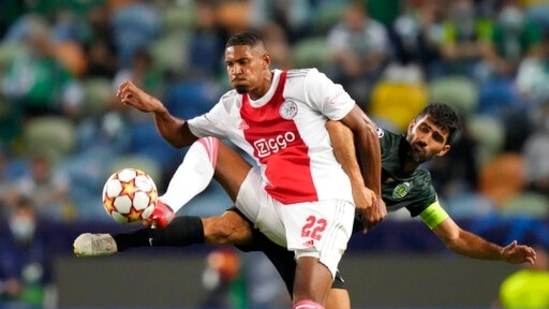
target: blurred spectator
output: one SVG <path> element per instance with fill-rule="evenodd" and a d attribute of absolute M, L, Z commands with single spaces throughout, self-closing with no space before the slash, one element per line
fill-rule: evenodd
<path fill-rule="evenodd" d="M 99 6 L 90 10 L 87 15 L 90 29 L 90 38 L 86 40 L 84 45 L 86 54 L 87 64 L 87 77 L 96 77 L 113 78 L 118 68 L 117 51 L 115 46 L 114 35 L 109 22 L 110 17 L 109 12 L 106 6 Z"/>
<path fill-rule="evenodd" d="M 162 76 L 155 68 L 153 63 L 153 59 L 150 53 L 144 48 L 135 49 L 132 59 L 130 67 L 121 67 L 116 73 L 113 79 L 112 85 L 113 93 L 113 99 L 115 99 L 114 95 L 120 84 L 126 80 L 130 80 L 154 95 L 161 95 L 163 83 Z M 115 105 L 120 106 L 120 103 Z"/>
<path fill-rule="evenodd" d="M 280 25 L 274 22 L 270 22 L 264 24 L 259 30 L 260 34 L 262 35 L 266 42 L 267 48 L 270 52 L 271 55 L 272 67 L 280 69 L 288 69 L 292 66 L 291 63 L 291 48 L 289 44 L 287 36 Z"/>
<path fill-rule="evenodd" d="M 161 15 L 158 7 L 153 1 L 141 0 L 131 0 L 124 5 L 118 8 L 111 16 L 111 22 L 115 45 L 118 53 L 118 57 L 119 65 L 123 68 L 131 67 L 135 52 L 151 44 L 157 37 L 161 29 Z"/>
<path fill-rule="evenodd" d="M 416 63 L 420 65 L 423 72 L 428 76 L 428 71 L 431 64 L 440 60 L 439 47 L 441 41 L 442 27 L 440 21 L 442 8 L 441 1 L 416 1 L 408 0 L 402 13 L 395 21 L 391 29 L 392 40 L 394 44 L 396 60 L 405 65 L 409 63 Z"/>
<path fill-rule="evenodd" d="M 48 240 L 42 232 L 40 221 L 35 211 L 32 201 L 24 198 L 19 200 L 9 212 L 7 225 L 8 232 L 1 234 L 9 236 L 0 239 L 0 307 L 8 309 L 22 309 L 55 308 L 55 292 L 52 277 L 51 253 L 48 246 Z"/>
<path fill-rule="evenodd" d="M 60 8 L 55 13 L 52 24 L 51 31 L 51 36 L 54 41 L 59 42 L 73 41 L 78 42 L 83 42 L 89 38 L 90 32 L 88 21 L 80 16 L 79 16 L 74 12 L 67 8 Z"/>
<path fill-rule="evenodd" d="M 3 0 L 2 3 L 2 8 L 0 11 L 0 40 L 2 39 L 10 26 L 14 23 L 17 18 L 23 14 L 25 10 L 23 1 L 17 0 Z"/>
<path fill-rule="evenodd" d="M 111 44 L 107 41 L 102 39 L 94 39 L 85 47 L 87 66 L 86 77 L 96 78 L 94 77 L 113 79 L 117 70 L 117 60 L 115 56 L 115 50 Z"/>
<path fill-rule="evenodd" d="M 487 19 L 479 16 L 472 0 L 458 0 L 449 2 L 450 7 L 446 10 L 447 16 L 443 22 L 441 52 L 444 62 L 437 69 L 437 74 L 465 74 L 471 76 L 475 65 L 481 57 L 482 46 L 490 39 L 491 22 Z"/>
<path fill-rule="evenodd" d="M 547 154 L 549 154 L 549 101 L 546 101 L 541 108 L 535 110 L 539 111 L 535 115 L 536 130 L 527 138 L 523 149 L 523 153 L 525 166 L 525 175 L 526 181 L 530 189 L 545 195 L 549 196 L 549 160 L 547 160 Z"/>
<path fill-rule="evenodd" d="M 199 308 L 209 309 L 213 308 L 220 309 L 228 309 L 247 308 L 246 301 L 245 288 L 242 281 L 241 272 L 240 258 L 235 249 L 227 247 L 215 250 L 208 254 L 206 267 L 203 273 L 202 279 L 202 283 L 209 292 Z"/>
<path fill-rule="evenodd" d="M 521 94 L 527 99 L 533 101 L 539 101 L 549 96 L 549 89 L 547 85 L 549 82 L 549 32 L 545 32 L 543 36 L 541 45 L 541 49 L 539 57 L 527 57 L 523 58 L 519 66 L 516 81 L 516 86 Z"/>
<path fill-rule="evenodd" d="M 485 79 L 493 76 L 511 78 L 515 76 L 520 61 L 524 58 L 537 57 L 539 51 L 541 40 L 541 33 L 538 25 L 526 17 L 518 0 L 504 0 L 493 23 L 493 28 L 490 39 L 487 43 L 484 52 L 484 70 L 486 71 L 481 73 Z"/>
<path fill-rule="evenodd" d="M 39 215 L 44 218 L 56 221 L 65 222 L 73 219 L 75 215 L 73 206 L 68 196 L 69 192 L 69 181 L 67 176 L 63 173 L 55 169 L 47 154 L 38 152 L 30 160 L 28 173 L 23 176 L 15 182 L 15 186 L 11 188 L 12 200 L 15 201 L 24 197 L 30 199 L 35 206 Z"/>
<path fill-rule="evenodd" d="M 225 31 L 216 18 L 216 12 L 217 8 L 214 1 L 209 0 L 207 1 L 198 1 L 196 4 L 196 23 L 192 31 L 188 47 L 188 64 L 190 67 L 190 74 L 199 74 L 203 76 L 214 75 L 220 75 L 224 72 L 223 55 L 225 42 L 227 38 Z"/>
<path fill-rule="evenodd" d="M 130 80 L 150 93 L 154 95 L 160 95 L 162 92 L 162 77 L 160 73 L 156 71 L 153 65 L 153 59 L 149 52 L 145 49 L 136 49 L 132 58 L 131 66 L 126 68 L 121 68 L 116 74 L 113 80 L 113 94 L 114 94 L 119 85 L 125 81 Z"/>
<path fill-rule="evenodd" d="M 343 16 L 341 21 L 328 32 L 327 43 L 331 57 L 331 64 L 330 75 L 334 80 L 343 84 L 351 95 L 356 100 L 361 104 L 366 103 L 373 84 L 382 72 L 383 66 L 389 59 L 390 49 L 388 34 L 383 25 L 369 17 L 364 7 L 361 4 L 353 3 L 348 5 Z"/>
<path fill-rule="evenodd" d="M 54 43 L 51 39 L 48 25 L 40 19 L 34 18 L 29 21 L 28 29 L 25 33 L 25 42 L 29 48 L 29 52 L 18 55 L 12 64 L 10 69 L 2 82 L 2 91 L 11 104 L 21 105 L 25 116 L 35 116 L 49 114 L 61 114 L 74 117 L 78 112 L 83 96 L 82 90 L 67 68 L 57 57 Z"/>
<path fill-rule="evenodd" d="M 282 27 L 285 35 L 291 44 L 311 34 L 312 30 L 313 12 L 312 1 L 302 0 L 252 0 L 250 18 L 251 27 L 256 28 L 261 28 L 269 23 L 274 23 Z"/>
<path fill-rule="evenodd" d="M 229 35 L 231 35 L 241 31 L 247 30 L 250 28 L 251 12 L 251 2 L 247 0 L 227 0 L 225 1 L 218 1 L 217 11 L 216 14 L 218 21 L 219 25 L 225 29 Z"/>
<path fill-rule="evenodd" d="M 500 286 L 499 293 L 499 298 L 502 308 L 509 309 L 549 308 L 549 252 L 543 247 L 539 246 L 535 248 L 537 255 L 536 263 L 532 266 L 528 266 L 521 270 L 515 272 L 503 280 Z"/>

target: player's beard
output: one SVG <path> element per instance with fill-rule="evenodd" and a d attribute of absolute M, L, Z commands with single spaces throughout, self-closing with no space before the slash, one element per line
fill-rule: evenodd
<path fill-rule="evenodd" d="M 408 155 L 412 160 L 418 164 L 424 163 L 425 162 L 431 159 L 433 156 L 424 151 L 425 150 L 421 147 L 415 145 L 417 144 L 412 144 L 414 145 L 410 145 L 410 149 L 408 151 Z"/>
<path fill-rule="evenodd" d="M 248 92 L 248 87 L 243 85 L 236 85 L 238 86 L 234 86 L 234 89 L 238 92 L 236 93 L 243 94 Z"/>

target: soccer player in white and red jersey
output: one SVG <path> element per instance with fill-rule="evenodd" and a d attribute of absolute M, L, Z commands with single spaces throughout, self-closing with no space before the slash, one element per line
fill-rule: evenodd
<path fill-rule="evenodd" d="M 263 233 L 276 243 L 285 246 L 295 254 L 297 264 L 293 292 L 294 309 L 322 309 L 351 234 L 356 204 L 367 209 L 368 226 L 376 225 L 386 214 L 385 205 L 381 199 L 381 170 L 380 147 L 374 123 L 369 120 L 343 88 L 315 69 L 281 71 L 270 69 L 270 57 L 261 38 L 252 32 L 244 32 L 235 35 L 228 40 L 225 51 L 225 61 L 230 82 L 234 89 L 226 93 L 207 114 L 188 120 L 179 119 L 170 114 L 160 101 L 128 81 L 120 85 L 117 95 L 121 102 L 144 112 L 152 112 L 159 133 L 173 146 L 182 147 L 191 144 L 200 137 L 212 136 L 227 138 L 255 159 L 257 166 L 251 169 L 243 158 L 216 159 L 216 145 L 204 145 L 210 161 L 217 162 L 216 178 L 235 202 L 236 207 Z M 325 125 L 328 119 L 338 120 L 349 128 L 355 135 L 364 178 L 364 184 L 353 187 L 334 155 Z M 169 195 L 162 201 L 169 205 Z M 189 187 L 194 180 L 188 179 Z"/>

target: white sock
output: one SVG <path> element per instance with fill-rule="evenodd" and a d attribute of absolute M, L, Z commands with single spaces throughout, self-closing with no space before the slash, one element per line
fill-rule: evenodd
<path fill-rule="evenodd" d="M 195 196 L 207 188 L 213 177 L 217 160 L 218 147 L 219 139 L 212 137 L 206 137 L 198 140 L 191 145 L 185 156 L 170 180 L 168 187 L 165 193 L 158 199 L 170 207 L 175 213 L 179 210 Z"/>

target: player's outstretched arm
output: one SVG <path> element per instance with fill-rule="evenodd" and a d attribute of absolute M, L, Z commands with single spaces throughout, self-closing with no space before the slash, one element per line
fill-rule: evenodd
<path fill-rule="evenodd" d="M 465 230 L 460 227 L 449 216 L 439 224 L 433 228 L 433 232 L 441 239 L 448 248 L 455 252 L 475 259 L 494 260 L 499 260 L 514 264 L 518 264 L 525 263 L 534 264 L 536 257 L 536 253 L 534 249 L 525 245 L 520 245 L 515 241 L 505 247 L 492 243 L 479 236 Z"/>
<path fill-rule="evenodd" d="M 174 147 L 181 147 L 189 145 L 197 139 L 190 131 L 185 120 L 176 117 L 169 113 L 160 100 L 142 90 L 130 81 L 125 81 L 120 85 L 116 94 L 121 103 L 131 106 L 143 112 L 149 113 L 153 113 L 155 124 L 162 137 Z"/>

